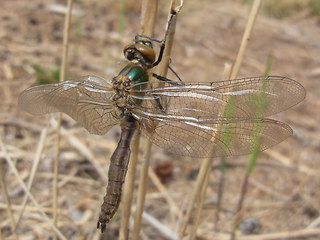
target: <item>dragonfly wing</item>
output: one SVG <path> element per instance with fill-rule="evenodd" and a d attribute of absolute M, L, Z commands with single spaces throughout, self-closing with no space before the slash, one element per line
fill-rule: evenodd
<path fill-rule="evenodd" d="M 107 132 L 110 127 L 118 123 L 119 121 L 113 113 L 113 100 L 112 102 L 113 91 L 108 81 L 102 78 L 92 76 L 88 76 L 77 82 L 67 81 L 61 83 L 35 86 L 27 89 L 20 94 L 18 102 L 19 107 L 25 111 L 35 115 L 57 112 L 64 112 L 70 116 L 84 127 L 91 133 L 101 135 Z"/>
<path fill-rule="evenodd" d="M 227 118 L 249 119 L 266 117 L 285 110 L 293 106 L 303 100 L 305 96 L 305 89 L 296 81 L 283 77 L 268 76 L 270 77 L 260 77 L 237 79 L 232 80 L 208 83 L 187 83 L 180 85 L 173 85 L 166 82 L 163 87 L 155 87 L 157 83 L 151 83 L 151 87 L 142 90 L 145 94 L 146 98 L 141 105 L 144 111 L 151 113 L 159 113 L 159 102 L 163 109 L 162 111 L 169 115 L 189 117 L 193 117 L 199 119 L 209 119 L 226 117 Z"/>
<path fill-rule="evenodd" d="M 162 117 L 158 116 L 150 120 L 150 115 L 144 115 L 140 112 L 136 112 L 140 117 L 140 126 L 144 134 L 156 145 L 175 155 L 189 156 L 197 158 L 237 155 L 244 155 L 258 151 L 262 151 L 279 143 L 292 135 L 292 129 L 287 125 L 281 122 L 269 119 L 252 119 L 240 121 L 230 121 L 215 119 L 202 121 L 184 120 L 175 120 L 169 116 Z"/>

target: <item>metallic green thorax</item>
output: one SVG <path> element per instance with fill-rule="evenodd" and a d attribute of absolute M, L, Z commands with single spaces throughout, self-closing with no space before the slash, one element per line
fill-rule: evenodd
<path fill-rule="evenodd" d="M 127 64 L 120 72 L 119 75 L 124 75 L 128 77 L 134 84 L 136 84 L 149 81 L 148 80 L 148 72 L 142 67 L 137 64 L 133 63 L 129 63 L 131 64 Z"/>
<path fill-rule="evenodd" d="M 148 84 L 139 84 L 148 82 L 149 78 L 148 71 L 139 64 L 135 63 L 130 63 L 125 66 L 122 69 L 119 74 L 119 76 L 125 76 L 128 80 L 132 82 L 133 85 L 131 94 L 133 94 L 137 97 L 143 97 L 144 93 L 139 91 L 145 89 L 147 85 Z M 142 104 L 141 103 L 142 100 L 136 100 L 137 105 L 138 104 Z"/>

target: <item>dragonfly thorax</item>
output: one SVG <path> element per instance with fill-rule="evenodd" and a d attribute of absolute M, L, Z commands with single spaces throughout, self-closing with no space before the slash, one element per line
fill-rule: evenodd
<path fill-rule="evenodd" d="M 114 102 L 116 107 L 121 108 L 125 108 L 128 96 L 128 94 L 131 88 L 132 82 L 132 81 L 128 76 L 124 75 L 119 75 L 115 77 L 114 77 L 112 81 L 112 85 L 115 93 L 112 99 L 113 99 Z"/>
<path fill-rule="evenodd" d="M 142 85 L 139 83 L 147 82 L 149 78 L 148 71 L 138 62 L 135 60 L 130 62 L 126 65 L 120 70 L 119 74 L 112 79 L 112 87 L 114 91 L 114 94 L 112 98 L 114 105 L 115 114 L 118 118 L 122 118 L 131 114 L 128 108 L 131 105 L 137 104 L 140 100 L 136 99 L 131 96 L 135 95 L 135 96 L 139 95 L 139 90 L 145 86 L 143 83 Z"/>
<path fill-rule="evenodd" d="M 138 40 L 140 41 L 135 41 L 134 43 L 130 44 L 124 48 L 124 54 L 126 58 L 130 61 L 134 61 L 134 60 L 138 61 L 141 65 L 147 68 L 151 68 L 153 63 L 155 62 L 155 52 L 150 41 Z"/>

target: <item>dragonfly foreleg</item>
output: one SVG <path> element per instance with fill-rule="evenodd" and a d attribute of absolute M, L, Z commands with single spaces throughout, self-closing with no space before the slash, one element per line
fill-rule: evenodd
<path fill-rule="evenodd" d="M 175 86 L 182 85 L 172 80 L 157 74 L 153 73 L 152 72 L 152 76 L 161 81 L 166 82 L 174 86 Z"/>

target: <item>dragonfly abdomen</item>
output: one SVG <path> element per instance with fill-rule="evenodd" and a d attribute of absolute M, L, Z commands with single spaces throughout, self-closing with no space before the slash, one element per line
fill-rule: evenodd
<path fill-rule="evenodd" d="M 123 123 L 121 127 L 121 133 L 120 140 L 116 149 L 111 157 L 111 161 L 109 169 L 108 178 L 108 182 L 107 189 L 103 204 L 101 206 L 101 210 L 97 227 L 101 227 L 102 232 L 106 229 L 106 224 L 110 221 L 117 210 L 119 206 L 121 198 L 122 187 L 127 171 L 128 164 L 130 156 L 130 143 L 134 133 L 136 126 L 135 119 L 130 115 Z"/>

